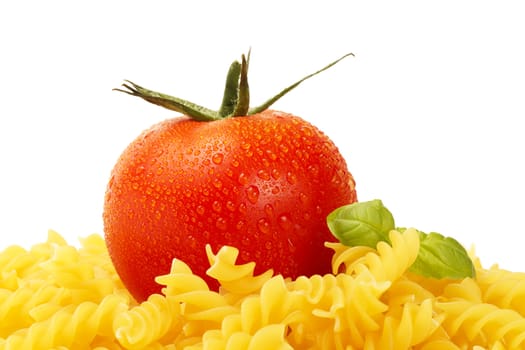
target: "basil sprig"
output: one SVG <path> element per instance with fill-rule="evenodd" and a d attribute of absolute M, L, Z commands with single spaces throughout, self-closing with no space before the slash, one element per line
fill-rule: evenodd
<path fill-rule="evenodd" d="M 389 231 L 396 229 L 402 233 L 405 228 L 396 228 L 393 216 L 389 210 L 384 206 L 381 200 L 376 200 L 364 202 L 358 202 L 340 207 L 329 214 L 327 218 L 328 227 L 334 236 L 343 244 L 349 246 L 366 246 L 375 248 L 378 242 L 384 241 L 390 244 Z M 475 269 L 473 263 L 464 247 L 456 240 L 450 237 L 446 237 L 436 232 L 426 233 L 419 231 L 420 246 L 417 258 L 410 268 L 411 272 L 430 278 L 447 278 L 458 279 L 475 276 Z"/>

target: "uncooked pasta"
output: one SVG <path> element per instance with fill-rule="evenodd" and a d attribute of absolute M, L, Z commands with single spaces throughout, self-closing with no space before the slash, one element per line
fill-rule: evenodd
<path fill-rule="evenodd" d="M 332 273 L 327 275 L 301 276 L 294 280 L 275 275 L 271 269 L 260 275 L 254 275 L 255 263 L 236 264 L 239 250 L 226 246 L 215 252 L 205 246 L 210 266 L 207 273 L 221 284 L 220 291 L 214 291 L 181 260 L 173 259 L 170 273 L 156 278 L 163 287 L 162 294 L 153 294 L 145 302 L 137 303 L 126 290 L 115 271 L 101 236 L 92 235 L 82 239 L 78 247 L 69 244 L 56 232 L 50 231 L 47 240 L 28 249 L 17 246 L 6 247 L 0 254 L 0 349 L 188 349 L 397 349 L 445 350 L 450 349 L 525 349 L 525 273 L 507 271 L 495 266 L 485 269 L 473 251 L 469 253 L 475 264 L 476 277 L 457 280 L 428 278 L 410 273 L 409 268 L 417 257 L 420 238 L 414 229 L 402 232 L 390 231 L 390 244 L 381 241 L 375 249 L 360 246 L 348 247 L 338 243 L 326 243 L 327 249 L 333 250 Z"/>

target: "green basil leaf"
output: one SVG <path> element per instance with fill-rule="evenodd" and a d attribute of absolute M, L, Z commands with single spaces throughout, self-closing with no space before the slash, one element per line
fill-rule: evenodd
<path fill-rule="evenodd" d="M 334 236 L 343 244 L 349 246 L 366 246 L 375 248 L 379 241 L 385 241 L 390 243 L 388 233 L 395 228 L 394 220 L 392 214 L 383 204 L 381 200 L 376 199 L 371 201 L 363 202 L 358 202 L 340 207 L 329 214 L 327 218 L 327 225 Z"/>
<path fill-rule="evenodd" d="M 420 249 L 417 257 L 410 269 L 410 271 L 426 277 L 437 278 L 446 278 L 459 279 L 467 277 L 475 277 L 475 270 L 474 265 L 467 252 L 463 246 L 458 241 L 451 237 L 446 237 L 436 232 L 432 232 L 428 234 L 418 231 L 420 235 Z"/>

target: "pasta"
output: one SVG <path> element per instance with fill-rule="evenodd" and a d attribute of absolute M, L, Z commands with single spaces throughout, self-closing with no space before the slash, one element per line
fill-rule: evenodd
<path fill-rule="evenodd" d="M 475 263 L 476 277 L 459 280 L 437 280 L 414 275 L 408 271 L 418 253 L 419 237 L 416 230 L 390 231 L 391 245 L 382 242 L 374 249 L 367 247 L 347 247 L 337 243 L 326 243 L 327 249 L 333 250 L 332 273 L 325 275 L 301 276 L 294 280 L 277 275 L 271 270 L 254 276 L 255 263 L 236 264 L 239 251 L 233 247 L 224 247 L 216 252 L 205 246 L 210 266 L 207 273 L 220 282 L 220 291 L 214 291 L 181 260 L 174 259 L 169 273 L 155 279 L 163 286 L 162 294 L 154 294 L 140 304 L 134 301 L 121 282 L 110 260 L 103 238 L 97 234 L 81 239 L 79 248 L 69 244 L 56 232 L 50 231 L 46 242 L 33 245 L 29 250 L 16 246 L 9 246 L 0 253 L 0 349 L 169 349 L 173 350 L 224 349 L 394 349 L 441 350 L 476 349 L 525 349 L 525 273 L 507 271 L 495 266 L 484 268 L 473 251 L 469 253 Z"/>

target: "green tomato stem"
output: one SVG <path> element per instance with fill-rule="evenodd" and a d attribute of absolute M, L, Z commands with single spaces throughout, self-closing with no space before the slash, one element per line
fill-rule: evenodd
<path fill-rule="evenodd" d="M 220 117 L 223 118 L 233 113 L 235 109 L 238 100 L 239 90 L 239 82 L 241 71 L 241 65 L 238 61 L 234 61 L 231 65 L 228 72 L 226 83 L 224 91 L 223 100 L 219 112 Z"/>
<path fill-rule="evenodd" d="M 238 93 L 238 97 L 237 104 L 232 116 L 246 116 L 249 110 L 250 96 L 248 81 L 248 66 L 250 54 L 249 51 L 247 59 L 244 55 L 242 55 L 241 68 Z"/>
<path fill-rule="evenodd" d="M 247 56 L 242 55 L 241 62 L 234 61 L 230 66 L 227 76 L 222 103 L 218 111 L 212 110 L 186 100 L 147 89 L 128 80 L 122 85 L 123 89 L 113 89 L 134 96 L 139 97 L 149 102 L 186 115 L 197 121 L 213 121 L 231 117 L 247 116 L 259 113 L 267 109 L 282 97 L 306 80 L 326 70 L 339 62 L 349 56 L 355 56 L 351 53 L 346 54 L 314 73 L 310 74 L 284 89 L 274 96 L 259 106 L 252 108 L 249 107 L 250 101 L 250 94 L 248 80 L 248 71 L 250 51 Z"/>
<path fill-rule="evenodd" d="M 253 108 L 249 110 L 248 115 L 255 114 L 267 109 L 278 100 L 290 91 L 306 80 L 328 69 L 336 64 L 345 58 L 349 56 L 354 56 L 354 53 L 348 53 L 324 67 L 314 73 L 310 74 L 291 85 L 284 89 L 276 95 L 271 98 L 261 105 L 257 107 Z"/>
<path fill-rule="evenodd" d="M 122 86 L 128 90 L 118 89 L 113 90 L 126 93 L 130 95 L 139 97 L 149 102 L 189 116 L 198 121 L 212 121 L 221 119 L 218 112 L 206 108 L 188 101 L 182 99 L 143 88 L 143 87 L 130 81 L 126 81 Z"/>

